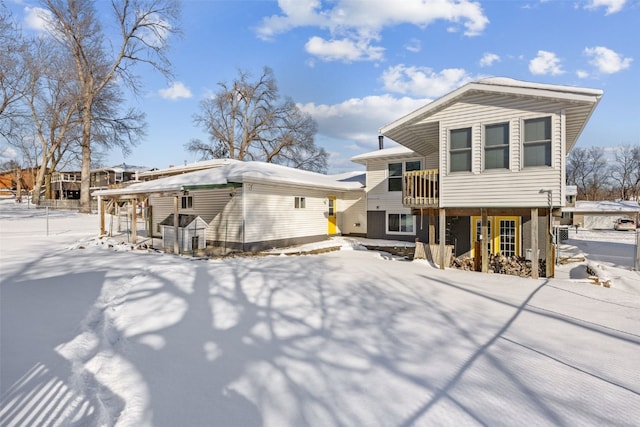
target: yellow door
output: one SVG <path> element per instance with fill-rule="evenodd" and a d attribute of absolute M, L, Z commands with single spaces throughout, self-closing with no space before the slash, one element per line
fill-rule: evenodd
<path fill-rule="evenodd" d="M 328 196 L 328 235 L 332 235 L 336 234 L 336 196 Z"/>
<path fill-rule="evenodd" d="M 496 254 L 500 253 L 506 256 L 516 255 L 520 255 L 520 217 L 516 216 L 495 216 L 497 217 L 488 216 L 488 230 L 489 244 L 488 248 L 489 254 Z M 479 240 L 481 233 L 481 217 L 474 215 L 471 219 L 471 256 L 474 257 L 474 252 L 475 242 Z"/>

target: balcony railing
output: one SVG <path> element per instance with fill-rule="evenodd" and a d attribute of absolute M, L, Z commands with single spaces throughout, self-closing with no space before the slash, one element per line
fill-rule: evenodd
<path fill-rule="evenodd" d="M 429 170 L 421 170 L 406 172 L 403 175 L 403 205 L 407 207 L 438 207 L 439 203 L 438 193 L 439 189 L 439 169 L 431 169 Z"/>

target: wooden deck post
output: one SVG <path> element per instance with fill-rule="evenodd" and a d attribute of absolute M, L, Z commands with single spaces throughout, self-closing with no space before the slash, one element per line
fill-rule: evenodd
<path fill-rule="evenodd" d="M 538 240 L 538 208 L 531 208 L 531 278 L 535 279 L 539 279 L 539 269 L 538 248 L 539 247 Z"/>
<path fill-rule="evenodd" d="M 554 246 L 552 230 L 552 209 L 549 209 L 548 216 L 548 220 L 546 226 L 547 232 L 546 234 L 547 238 L 545 263 L 546 261 L 546 277 L 549 278 L 554 277 L 555 248 Z"/>
<path fill-rule="evenodd" d="M 428 243 L 431 244 L 435 244 L 435 216 L 434 211 L 433 209 L 429 209 L 429 220 L 428 218 L 429 224 L 429 238 Z"/>
<path fill-rule="evenodd" d="M 446 213 L 445 208 L 439 208 L 439 236 L 440 258 L 439 262 L 440 266 L 440 269 L 445 269 L 446 265 L 445 266 L 446 250 Z"/>
<path fill-rule="evenodd" d="M 481 238 L 482 236 L 481 255 L 482 259 L 481 260 L 481 272 L 486 273 L 488 272 L 489 258 L 489 248 L 488 223 L 487 210 L 482 208 L 481 213 Z"/>
<path fill-rule="evenodd" d="M 179 208 L 180 196 L 176 195 L 174 198 L 174 250 L 174 254 L 179 254 Z"/>
<path fill-rule="evenodd" d="M 131 229 L 132 237 L 132 243 L 135 244 L 137 243 L 137 198 L 135 198 L 130 201 L 132 209 L 132 225 Z"/>

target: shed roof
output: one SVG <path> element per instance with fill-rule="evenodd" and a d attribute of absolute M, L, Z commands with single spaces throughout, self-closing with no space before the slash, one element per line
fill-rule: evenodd
<path fill-rule="evenodd" d="M 432 134 L 437 134 L 437 121 L 430 120 L 431 115 L 473 94 L 481 93 L 530 98 L 551 99 L 565 103 L 566 123 L 567 153 L 574 145 L 585 126 L 603 94 L 603 90 L 559 85 L 545 84 L 521 81 L 509 78 L 495 77 L 483 79 L 468 83 L 379 129 L 379 133 L 405 146 L 426 155 L 438 148 L 433 146 L 438 141 L 434 141 L 430 144 L 425 144 L 425 135 Z"/>
<path fill-rule="evenodd" d="M 341 191 L 358 190 L 363 188 L 363 180 L 364 172 L 358 172 L 336 175 L 326 175 L 269 163 L 252 161 L 254 162 L 232 162 L 224 166 L 166 177 L 155 180 L 134 184 L 125 188 L 99 191 L 93 193 L 100 196 L 112 196 L 136 194 L 144 194 L 160 192 L 174 192 L 231 185 L 239 183 L 262 183 L 266 182 L 276 184 L 320 188 Z M 361 176 L 358 180 L 353 178 Z"/>
<path fill-rule="evenodd" d="M 187 227 L 193 223 L 193 222 L 198 220 L 198 219 L 206 225 L 206 222 L 200 217 L 196 215 L 184 214 L 178 214 L 178 225 L 181 229 Z M 164 226 L 174 226 L 174 214 L 172 213 L 159 223 L 159 225 Z"/>

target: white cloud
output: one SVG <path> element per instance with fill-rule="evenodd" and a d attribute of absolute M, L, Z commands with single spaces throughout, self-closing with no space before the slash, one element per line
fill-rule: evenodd
<path fill-rule="evenodd" d="M 382 77 L 384 88 L 391 92 L 421 97 L 438 97 L 472 80 L 472 78 L 464 69 L 445 69 L 439 72 L 435 72 L 431 68 L 425 67 L 406 66 L 402 64 L 388 68 L 383 72 Z"/>
<path fill-rule="evenodd" d="M 627 0 L 590 0 L 585 6 L 586 9 L 596 9 L 600 7 L 605 7 L 607 15 L 615 13 L 621 11 L 625 4 Z"/>
<path fill-rule="evenodd" d="M 383 95 L 349 99 L 337 104 L 331 105 L 310 103 L 298 105 L 302 110 L 310 114 L 318 124 L 318 138 L 325 140 L 324 146 L 330 143 L 340 145 L 339 151 L 344 151 L 345 141 L 355 142 L 357 146 L 351 148 L 361 148 L 356 154 L 361 153 L 362 149 L 373 150 L 377 148 L 377 141 L 378 129 L 382 126 L 421 107 L 432 100 L 428 99 L 417 99 L 406 97 L 397 98 L 390 95 Z M 329 147 L 325 147 L 330 151 L 334 151 Z"/>
<path fill-rule="evenodd" d="M 467 0 L 439 0 L 428 2 L 421 0 L 404 0 L 400 2 L 391 2 L 384 0 L 338 0 L 324 3 L 319 0 L 278 0 L 282 14 L 265 17 L 260 25 L 256 30 L 258 37 L 268 41 L 279 34 L 301 27 L 316 27 L 320 30 L 328 32 L 330 36 L 323 38 L 312 36 L 307 44 L 307 51 L 313 54 L 314 50 L 308 47 L 317 47 L 322 54 L 326 49 L 326 38 L 343 43 L 347 40 L 362 53 L 358 57 L 362 59 L 378 60 L 383 48 L 370 46 L 372 40 L 379 40 L 382 29 L 403 24 L 409 24 L 424 28 L 437 21 L 451 22 L 456 30 L 463 26 L 465 35 L 474 36 L 481 33 L 489 22 L 478 2 Z M 324 59 L 344 60 L 345 55 L 325 55 Z M 377 54 L 370 54 L 371 49 Z M 320 45 L 319 40 L 325 43 Z"/>
<path fill-rule="evenodd" d="M 411 52 L 416 53 L 420 52 L 422 47 L 421 46 L 421 41 L 417 39 L 412 39 L 405 45 L 405 49 Z"/>
<path fill-rule="evenodd" d="M 169 88 L 159 90 L 159 93 L 162 98 L 167 99 L 174 100 L 184 98 L 191 98 L 192 94 L 189 88 L 188 88 L 181 82 L 173 82 Z"/>
<path fill-rule="evenodd" d="M 383 58 L 384 48 L 372 46 L 365 40 L 357 41 L 347 39 L 333 40 L 327 41 L 320 37 L 314 36 L 305 44 L 305 50 L 312 55 L 316 56 L 323 60 L 328 61 L 340 60 L 345 62 L 349 62 L 367 60 L 379 60 Z"/>
<path fill-rule="evenodd" d="M 26 6 L 24 9 L 25 14 L 24 21 L 26 28 L 38 31 L 48 31 L 48 25 L 47 20 L 51 17 L 51 13 L 47 10 L 39 7 L 32 7 Z"/>
<path fill-rule="evenodd" d="M 18 156 L 18 155 L 17 151 L 13 148 L 4 146 L 6 147 L 0 147 L 0 163 L 5 163 L 13 160 L 17 160 Z"/>
<path fill-rule="evenodd" d="M 619 54 L 612 50 L 598 45 L 597 47 L 585 48 L 584 52 L 590 59 L 589 63 L 596 67 L 600 73 L 608 74 L 612 74 L 620 71 L 629 68 L 633 58 L 624 58 Z"/>
<path fill-rule="evenodd" d="M 581 70 L 577 70 L 576 72 L 576 76 L 581 79 L 584 79 L 589 77 L 589 73 L 587 71 Z"/>
<path fill-rule="evenodd" d="M 499 55 L 492 53 L 485 53 L 478 64 L 482 67 L 487 67 L 492 65 L 496 62 L 499 62 L 501 59 Z"/>
<path fill-rule="evenodd" d="M 558 75 L 564 73 L 560 64 L 560 60 L 555 53 L 542 50 L 539 50 L 537 54 L 536 58 L 532 59 L 529 64 L 529 69 L 532 74 L 539 75 Z"/>
<path fill-rule="evenodd" d="M 150 14 L 143 19 L 141 23 L 144 25 L 141 32 L 141 37 L 144 42 L 150 46 L 156 48 L 162 48 L 166 43 L 171 31 L 171 25 L 166 21 L 160 18 L 160 16 L 156 14 Z"/>

